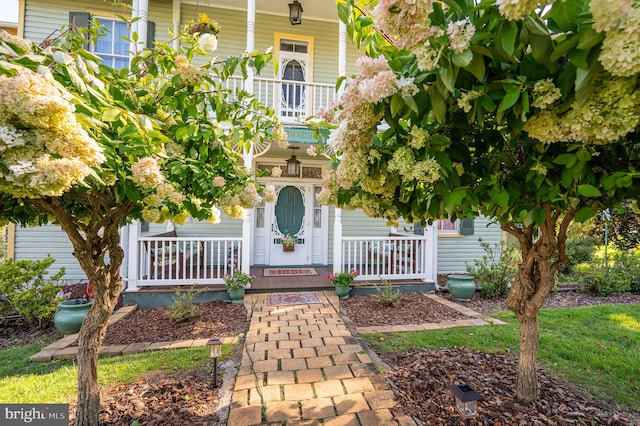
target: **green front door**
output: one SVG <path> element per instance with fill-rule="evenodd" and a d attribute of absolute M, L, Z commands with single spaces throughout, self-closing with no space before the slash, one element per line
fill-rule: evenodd
<path fill-rule="evenodd" d="M 292 186 L 287 186 L 280 191 L 275 209 L 276 221 L 279 231 L 284 234 L 289 233 L 294 235 L 298 233 L 301 229 L 304 216 L 304 203 L 302 195 L 299 189 Z"/>

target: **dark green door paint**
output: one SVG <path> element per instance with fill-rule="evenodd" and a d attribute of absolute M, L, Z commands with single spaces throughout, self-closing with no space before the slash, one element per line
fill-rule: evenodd
<path fill-rule="evenodd" d="M 280 191 L 275 209 L 276 220 L 278 228 L 282 233 L 288 232 L 292 234 L 295 234 L 299 232 L 301 228 L 304 215 L 304 204 L 302 194 L 300 190 L 292 186 L 287 186 Z"/>

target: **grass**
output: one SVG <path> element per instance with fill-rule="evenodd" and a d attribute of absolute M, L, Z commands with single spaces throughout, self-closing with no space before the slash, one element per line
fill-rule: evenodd
<path fill-rule="evenodd" d="M 28 357 L 38 352 L 47 343 L 24 345 L 23 347 L 0 351 L 0 403 L 69 403 L 75 400 L 77 389 L 77 365 L 72 361 L 52 361 L 47 363 L 31 362 Z M 121 356 L 100 358 L 98 366 L 98 380 L 100 385 L 106 387 L 133 382 L 145 375 L 162 372 L 166 373 L 189 369 L 206 364 L 209 360 L 207 347 L 197 348 L 147 352 Z M 223 359 L 227 358 L 232 350 L 232 345 L 223 345 Z"/>
<path fill-rule="evenodd" d="M 640 410 L 640 305 L 605 305 L 591 307 L 544 309 L 539 313 L 540 345 L 538 357 L 547 370 L 562 377 L 596 398 Z M 444 329 L 425 332 L 412 332 L 388 334 L 370 334 L 362 336 L 370 343 L 387 352 L 395 352 L 418 348 L 438 349 L 464 346 L 476 350 L 492 353 L 511 351 L 516 352 L 519 346 L 519 327 L 515 316 L 509 312 L 501 312 L 493 315 L 509 324 L 505 325 Z"/>

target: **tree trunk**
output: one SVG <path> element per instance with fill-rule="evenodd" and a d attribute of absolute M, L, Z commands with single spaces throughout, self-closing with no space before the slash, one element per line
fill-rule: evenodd
<path fill-rule="evenodd" d="M 60 198 L 55 198 L 31 201 L 38 211 L 42 211 L 56 218 L 72 243 L 74 250 L 73 254 L 90 281 L 94 292 L 95 303 L 84 320 L 79 334 L 78 347 L 78 393 L 75 425 L 99 425 L 100 399 L 97 372 L 99 349 L 104 339 L 109 320 L 118 300 L 122 286 L 120 270 L 125 253 L 120 246 L 120 226 L 133 208 L 133 204 L 127 203 L 121 205 L 115 204 L 115 199 L 108 191 L 104 193 L 93 192 L 90 197 L 83 193 L 75 195 L 85 203 L 84 211 L 92 212 L 89 217 L 81 218 L 67 211 Z"/>
<path fill-rule="evenodd" d="M 107 276 L 106 284 L 100 285 L 98 280 L 98 285 L 93 284 L 97 281 L 91 281 L 95 296 L 95 303 L 83 322 L 79 335 L 78 358 L 78 388 L 76 418 L 75 425 L 99 425 L 100 399 L 97 372 L 99 350 L 104 339 L 109 320 L 118 299 L 120 285 L 120 278 L 116 279 L 116 285 L 110 282 L 113 277 Z M 118 291 L 114 298 L 111 292 L 96 292 L 95 288 L 103 288 L 110 289 L 115 287 Z"/>
<path fill-rule="evenodd" d="M 567 212 L 558 225 L 560 213 L 554 212 L 550 205 L 544 205 L 546 220 L 537 230 L 539 235 L 535 239 L 536 231 L 535 225 L 519 226 L 512 224 L 503 224 L 503 229 L 516 237 L 520 245 L 522 256 L 522 260 L 507 299 L 507 307 L 515 313 L 520 325 L 520 345 L 516 397 L 519 401 L 527 403 L 535 401 L 538 397 L 538 384 L 536 371 L 537 353 L 539 345 L 538 313 L 546 298 L 553 288 L 555 272 L 564 266 L 567 260 L 565 248 L 566 232 L 571 221 L 575 215 L 575 211 Z"/>
<path fill-rule="evenodd" d="M 520 346 L 516 396 L 519 401 L 526 402 L 532 402 L 536 400 L 538 396 L 538 386 L 536 369 L 537 353 L 539 345 L 539 335 L 537 311 L 531 315 L 518 316 L 520 324 Z"/>

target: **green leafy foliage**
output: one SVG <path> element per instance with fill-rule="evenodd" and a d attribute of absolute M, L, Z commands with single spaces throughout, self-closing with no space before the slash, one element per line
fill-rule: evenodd
<path fill-rule="evenodd" d="M 567 273 L 572 272 L 576 265 L 583 263 L 587 263 L 593 260 L 598 239 L 594 237 L 579 237 L 568 239 L 566 246 L 568 261 L 563 272 Z"/>
<path fill-rule="evenodd" d="M 395 306 L 400 302 L 401 294 L 399 289 L 394 291 L 393 287 L 388 280 L 382 280 L 381 286 L 374 282 L 374 287 L 377 293 L 372 295 L 373 298 L 379 305 L 388 307 Z"/>
<path fill-rule="evenodd" d="M 189 290 L 185 291 L 176 290 L 173 301 L 173 303 L 167 310 L 166 314 L 171 322 L 178 323 L 188 321 L 200 315 L 200 308 L 194 302 L 195 297 L 201 292 L 195 290 L 195 286 L 192 286 Z"/>
<path fill-rule="evenodd" d="M 586 269 L 582 269 L 580 273 L 575 274 L 576 280 L 583 286 L 581 291 L 599 296 L 605 296 L 615 293 L 623 293 L 627 292 L 640 293 L 640 255 L 630 251 L 623 251 L 614 254 L 612 264 L 606 264 L 602 265 L 594 264 L 590 264 Z"/>
<path fill-rule="evenodd" d="M 48 268 L 56 261 L 49 256 L 45 259 L 39 260 L 25 260 L 15 261 L 9 259 L 0 264 L 0 316 L 20 315 L 29 326 L 41 329 L 47 327 L 51 322 L 57 310 L 57 305 L 65 299 L 57 294 L 61 291 L 52 281 L 60 279 L 64 274 L 64 268 L 47 280 L 45 278 Z"/>
<path fill-rule="evenodd" d="M 493 298 L 507 295 L 512 281 L 515 276 L 517 269 L 517 263 L 519 259 L 517 248 L 515 245 L 506 246 L 504 242 L 492 245 L 480 239 L 480 244 L 484 251 L 482 258 L 474 260 L 473 265 L 467 265 L 467 272 L 473 276 L 475 282 L 480 285 L 480 296 L 486 298 Z"/>
<path fill-rule="evenodd" d="M 253 280 L 255 276 L 249 275 L 238 269 L 232 274 L 224 277 L 225 287 L 226 285 L 227 289 L 233 290 L 246 288 Z"/>

